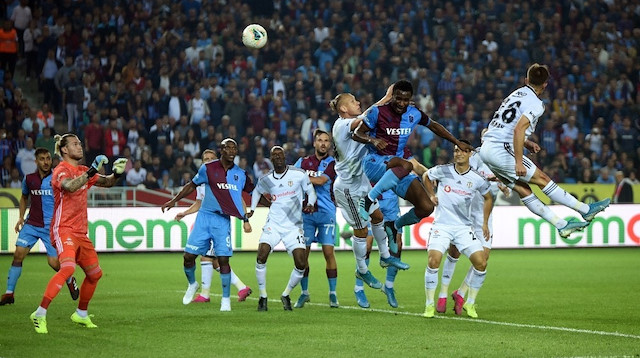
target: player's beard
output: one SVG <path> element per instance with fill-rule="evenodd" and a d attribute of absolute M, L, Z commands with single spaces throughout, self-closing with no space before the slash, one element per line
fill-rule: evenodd
<path fill-rule="evenodd" d="M 83 150 L 80 150 L 79 153 L 69 153 L 69 156 L 70 158 L 79 162 L 81 162 L 84 157 L 84 153 Z"/>
<path fill-rule="evenodd" d="M 316 149 L 316 153 L 318 157 L 322 157 L 326 156 L 328 152 L 328 148 L 318 148 L 320 149 Z"/>

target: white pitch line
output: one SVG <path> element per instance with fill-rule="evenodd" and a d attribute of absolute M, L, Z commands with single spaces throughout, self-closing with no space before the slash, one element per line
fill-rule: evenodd
<path fill-rule="evenodd" d="M 573 328 L 538 325 L 517 323 L 494 321 L 461 317 L 442 316 L 437 315 L 433 318 L 449 320 L 455 320 L 468 322 L 489 324 L 494 325 L 544 330 L 561 331 L 573 333 L 580 333 L 596 335 L 620 337 L 624 338 L 639 339 L 640 341 L 640 335 L 635 335 L 617 332 L 612 332 Z M 365 309 L 358 306 L 346 306 L 340 305 L 340 309 L 358 310 L 368 312 L 388 313 L 389 314 L 422 317 L 422 313 L 371 308 Z M 327 304 L 314 303 L 308 302 L 304 305 L 323 306 L 327 307 Z M 280 303 L 280 299 L 270 299 L 267 301 Z M 258 300 L 258 298 L 248 297 L 247 300 Z M 211 294 L 211 296 L 221 297 L 221 294 Z M 180 293 L 184 291 L 176 291 Z M 232 295 L 232 297 L 238 297 L 233 295 Z"/>

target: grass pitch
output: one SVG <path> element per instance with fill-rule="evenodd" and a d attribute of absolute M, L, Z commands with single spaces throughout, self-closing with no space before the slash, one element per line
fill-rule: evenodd
<path fill-rule="evenodd" d="M 255 291 L 244 303 L 232 298 L 232 312 L 219 312 L 220 279 L 214 274 L 212 303 L 182 305 L 181 300 L 186 286 L 180 253 L 140 254 L 102 254 L 100 260 L 104 274 L 89 308 L 98 329 L 87 329 L 73 324 L 69 317 L 76 307 L 65 287 L 50 306 L 48 316 L 49 335 L 36 334 L 28 317 L 38 305 L 47 282 L 53 274 L 42 255 L 27 256 L 17 288 L 15 305 L 0 306 L 0 357 L 295 357 L 359 357 L 363 356 L 410 357 L 548 357 L 571 356 L 640 356 L 640 314 L 636 297 L 640 290 L 640 249 L 608 249 L 495 250 L 489 260 L 487 280 L 478 297 L 479 319 L 454 316 L 450 298 L 448 312 L 433 319 L 423 319 L 425 251 L 404 252 L 403 259 L 413 267 L 399 274 L 395 285 L 400 308 L 390 308 L 383 293 L 367 288 L 371 309 L 357 308 L 353 292 L 355 261 L 351 252 L 338 252 L 338 297 L 342 307 L 332 310 L 328 305 L 328 287 L 321 252 L 311 253 L 310 303 L 292 312 L 283 311 L 279 297 L 288 279 L 293 263 L 288 254 L 277 252 L 272 254 L 267 265 L 268 312 L 256 312 L 258 292 L 254 273 L 255 253 L 238 253 L 230 260 L 235 272 Z M 468 261 L 462 256 L 449 290 L 455 290 L 469 267 Z M 0 259 L 0 272 L 4 281 L 12 258 L 4 254 Z M 372 272 L 383 282 L 385 273 L 377 264 L 377 251 L 372 256 Z M 294 303 L 299 293 L 298 287 L 291 296 Z M 7 282 L 1 281 L 0 289 L 3 293 Z M 84 275 L 77 269 L 79 282 Z"/>

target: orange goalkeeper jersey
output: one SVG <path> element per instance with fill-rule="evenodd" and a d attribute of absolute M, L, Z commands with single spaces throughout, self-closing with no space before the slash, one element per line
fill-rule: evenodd
<path fill-rule="evenodd" d="M 95 175 L 84 185 L 75 192 L 71 193 L 62 188 L 63 181 L 67 179 L 73 179 L 82 175 L 88 170 L 88 167 L 82 165 L 76 166 L 62 160 L 59 165 L 54 169 L 52 177 L 52 183 L 54 198 L 54 211 L 51 226 L 52 233 L 57 234 L 61 232 L 77 234 L 86 237 L 88 228 L 87 209 L 87 192 L 97 181 L 99 177 Z"/>

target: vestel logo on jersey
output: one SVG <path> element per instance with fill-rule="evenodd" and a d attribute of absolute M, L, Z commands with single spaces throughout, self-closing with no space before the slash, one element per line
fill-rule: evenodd
<path fill-rule="evenodd" d="M 235 184 L 223 183 L 216 183 L 217 187 L 222 190 L 232 190 L 237 191 L 238 189 L 236 185 Z"/>
<path fill-rule="evenodd" d="M 38 195 L 43 196 L 41 195 L 48 196 L 52 196 L 52 194 L 51 190 L 44 190 L 38 189 L 40 190 L 32 189 L 30 192 L 30 194 L 36 196 Z"/>
<path fill-rule="evenodd" d="M 322 175 L 323 173 L 323 171 L 320 171 L 306 170 L 306 174 L 310 177 L 318 177 Z"/>
<path fill-rule="evenodd" d="M 385 128 L 387 135 L 410 135 L 411 133 L 411 128 Z"/>

